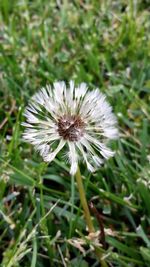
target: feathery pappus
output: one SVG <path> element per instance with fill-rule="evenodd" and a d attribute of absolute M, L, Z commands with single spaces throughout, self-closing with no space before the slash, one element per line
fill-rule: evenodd
<path fill-rule="evenodd" d="M 56 157 L 57 153 L 65 147 L 70 164 L 70 173 L 74 175 L 77 170 L 79 160 L 84 159 L 88 169 L 92 172 L 103 163 L 104 159 L 108 159 L 114 155 L 114 153 L 107 145 L 108 141 L 114 139 L 118 138 L 117 120 L 112 111 L 112 108 L 106 100 L 105 95 L 100 92 L 99 89 L 88 90 L 87 84 L 82 83 L 76 87 L 73 81 L 70 81 L 68 87 L 62 80 L 54 83 L 52 88 L 49 84 L 40 90 L 32 97 L 30 102 L 25 111 L 26 122 L 22 123 L 26 128 L 23 137 L 26 141 L 34 145 L 36 150 L 37 150 L 46 162 L 51 162 Z"/>

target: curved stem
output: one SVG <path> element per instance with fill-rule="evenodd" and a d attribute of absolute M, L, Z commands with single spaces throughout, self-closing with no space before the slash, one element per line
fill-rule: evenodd
<path fill-rule="evenodd" d="M 79 167 L 75 175 L 76 177 L 76 179 L 78 187 L 80 198 L 81 203 L 84 211 L 84 214 L 88 228 L 88 229 L 90 233 L 95 232 L 94 228 L 90 214 L 89 208 L 87 202 L 86 198 L 83 184 L 81 175 L 80 171 Z"/>
<path fill-rule="evenodd" d="M 86 198 L 83 184 L 82 179 L 82 178 L 79 167 L 78 168 L 78 169 L 75 175 L 76 179 L 79 192 L 80 198 L 81 203 L 84 211 L 84 214 L 85 218 L 89 233 L 95 233 L 95 231 L 92 220 L 90 214 L 89 208 L 87 203 L 87 199 Z M 108 267 L 107 263 L 102 259 L 102 255 L 98 248 L 95 248 L 95 253 L 97 256 L 100 262 L 101 266 L 102 267 Z"/>

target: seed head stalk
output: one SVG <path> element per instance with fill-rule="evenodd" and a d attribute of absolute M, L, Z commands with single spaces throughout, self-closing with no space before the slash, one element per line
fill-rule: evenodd
<path fill-rule="evenodd" d="M 89 233 L 95 233 L 94 225 L 93 224 L 90 214 L 89 208 L 88 206 L 86 197 L 81 174 L 79 166 L 75 175 L 77 183 L 80 199 L 82 207 L 83 207 L 84 215 L 88 229 Z M 97 256 L 100 262 L 101 266 L 102 267 L 108 267 L 107 263 L 102 259 L 102 255 L 100 251 L 96 248 L 95 249 L 95 253 Z"/>

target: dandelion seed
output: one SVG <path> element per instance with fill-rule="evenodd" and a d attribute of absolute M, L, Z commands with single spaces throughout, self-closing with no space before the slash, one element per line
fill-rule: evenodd
<path fill-rule="evenodd" d="M 97 89 L 90 91 L 89 92 L 86 84 L 82 83 L 77 87 L 75 87 L 74 82 L 70 81 L 68 88 L 64 82 L 55 82 L 52 89 L 50 85 L 43 88 L 33 96 L 30 103 L 25 111 L 26 122 L 22 124 L 26 127 L 23 137 L 26 141 L 34 145 L 36 150 L 37 150 L 46 162 L 51 162 L 56 157 L 57 153 L 65 147 L 67 147 L 67 153 L 70 163 L 70 173 L 75 174 L 77 170 L 78 162 L 82 157 L 88 168 L 92 172 L 103 163 L 103 160 L 111 157 L 115 154 L 107 145 L 108 141 L 112 139 L 116 139 L 118 135 L 117 123 L 116 118 L 112 111 L 111 107 L 106 100 L 106 97 Z"/>

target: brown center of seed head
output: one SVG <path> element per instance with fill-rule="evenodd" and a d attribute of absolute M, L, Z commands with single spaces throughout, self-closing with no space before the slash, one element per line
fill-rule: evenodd
<path fill-rule="evenodd" d="M 61 137 L 63 137 L 64 140 L 73 141 L 77 141 L 83 136 L 85 127 L 85 123 L 82 120 L 79 115 L 64 115 L 60 117 L 59 117 L 57 125 L 58 125 L 58 132 Z"/>

